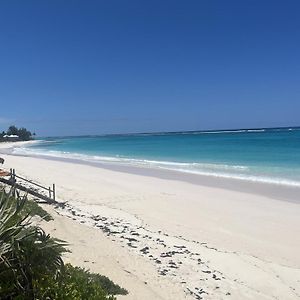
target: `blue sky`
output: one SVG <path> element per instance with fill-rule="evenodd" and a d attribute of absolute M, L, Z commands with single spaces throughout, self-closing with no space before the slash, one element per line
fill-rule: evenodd
<path fill-rule="evenodd" d="M 130 1 L 39 1 L 0 1 L 0 131 L 11 124 L 27 127 L 41 135 L 74 135 L 131 132 L 190 130 L 300 125 L 300 1 L 258 1 L 254 0 L 236 1 Z"/>

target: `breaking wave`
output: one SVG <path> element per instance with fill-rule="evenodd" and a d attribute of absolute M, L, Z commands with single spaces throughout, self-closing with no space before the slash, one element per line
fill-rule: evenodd
<path fill-rule="evenodd" d="M 131 158 L 116 156 L 112 157 L 108 156 L 90 155 L 78 153 L 73 153 L 64 151 L 48 150 L 37 148 L 16 147 L 13 150 L 12 154 L 16 155 L 37 157 L 41 157 L 57 159 L 76 160 L 81 162 L 85 162 L 99 164 L 111 164 L 140 167 L 170 170 L 180 172 L 194 174 L 224 178 L 237 179 L 246 181 L 267 183 L 283 185 L 300 187 L 300 181 L 292 180 L 275 176 L 270 176 L 258 174 L 255 174 L 249 166 L 207 163 L 191 162 L 182 162 L 164 161 L 143 159 Z"/>

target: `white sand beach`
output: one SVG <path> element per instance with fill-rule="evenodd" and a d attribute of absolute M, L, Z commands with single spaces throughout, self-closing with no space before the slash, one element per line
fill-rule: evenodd
<path fill-rule="evenodd" d="M 0 145 L 0 156 L 5 159 L 4 169 L 15 168 L 18 174 L 46 185 L 56 183 L 58 200 L 67 202 L 64 209 L 44 205 L 52 214 L 55 220 L 42 225 L 51 235 L 69 241 L 72 253 L 66 254 L 66 260 L 100 273 L 106 275 L 129 291 L 129 295 L 118 297 L 123 299 L 300 299 L 300 201 L 296 199 L 300 189 L 254 184 L 248 185 L 244 182 L 234 181 L 227 184 L 220 179 L 213 178 L 205 179 L 201 185 L 201 178 L 191 180 L 183 174 L 165 173 L 155 170 L 150 172 L 140 168 L 138 173 L 106 167 L 102 168 L 95 166 L 39 158 L 16 156 L 1 153 L 11 145 L 7 143 Z"/>

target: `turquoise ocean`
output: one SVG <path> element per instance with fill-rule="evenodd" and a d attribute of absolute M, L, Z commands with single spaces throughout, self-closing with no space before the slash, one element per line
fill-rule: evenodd
<path fill-rule="evenodd" d="M 228 178 L 233 178 L 251 181 L 266 182 L 294 186 L 300 186 L 300 127 L 295 128 L 247 129 L 236 130 L 202 131 L 167 133 L 124 134 L 116 135 L 60 137 L 44 138 L 29 146 L 14 149 L 14 153 L 19 155 L 40 156 L 75 159 L 83 162 L 107 164 L 118 164 L 151 168 L 175 170 L 181 172 Z"/>

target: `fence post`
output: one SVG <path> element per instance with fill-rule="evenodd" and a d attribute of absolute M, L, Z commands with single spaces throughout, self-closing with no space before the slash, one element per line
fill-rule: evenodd
<path fill-rule="evenodd" d="M 56 201 L 56 197 L 55 184 L 53 184 L 53 200 Z"/>
<path fill-rule="evenodd" d="M 13 182 L 16 183 L 15 169 L 13 169 Z"/>
<path fill-rule="evenodd" d="M 12 179 L 14 186 L 16 184 L 15 171 L 15 169 L 12 169 Z M 16 197 L 16 189 L 14 188 L 13 192 L 13 196 Z"/>

